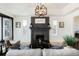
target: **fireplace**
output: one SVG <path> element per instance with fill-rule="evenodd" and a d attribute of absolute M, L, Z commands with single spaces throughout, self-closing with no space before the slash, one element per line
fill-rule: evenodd
<path fill-rule="evenodd" d="M 36 38 L 37 43 L 38 41 L 37 45 L 38 43 L 38 47 L 43 48 L 42 44 L 43 46 L 42 41 L 44 41 L 44 35 L 37 35 L 35 36 Z"/>
<path fill-rule="evenodd" d="M 31 28 L 31 46 L 32 46 L 32 48 L 49 48 L 50 47 L 50 43 L 49 43 L 49 29 L 51 28 L 49 27 L 49 17 L 33 17 L 31 18 L 31 27 L 30 28 Z M 38 23 L 35 23 L 35 19 L 39 19 L 39 20 L 42 19 L 44 22 L 40 23 L 39 22 Z M 45 19 L 43 20 L 43 19 Z M 45 21 L 44 20 L 45 20 Z"/>
<path fill-rule="evenodd" d="M 43 43 L 40 41 L 44 41 L 44 35 L 37 35 L 35 36 L 37 40 L 39 43 L 39 44 Z"/>

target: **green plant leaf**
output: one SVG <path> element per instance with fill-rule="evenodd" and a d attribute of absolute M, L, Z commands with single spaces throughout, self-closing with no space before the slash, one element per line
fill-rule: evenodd
<path fill-rule="evenodd" d="M 63 37 L 65 41 L 67 44 L 67 45 L 72 46 L 74 45 L 76 41 L 74 37 L 70 36 L 67 36 Z"/>

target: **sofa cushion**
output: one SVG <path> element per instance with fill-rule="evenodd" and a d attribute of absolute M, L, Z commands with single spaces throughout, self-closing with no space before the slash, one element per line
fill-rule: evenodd
<path fill-rule="evenodd" d="M 23 50 L 19 50 L 15 49 L 17 50 L 13 49 L 9 49 L 9 50 L 6 54 L 6 56 L 41 56 L 41 49 L 35 49 Z"/>
<path fill-rule="evenodd" d="M 8 48 L 12 46 L 12 45 L 9 40 L 7 40 L 5 45 L 7 49 Z"/>
<path fill-rule="evenodd" d="M 20 49 L 29 49 L 29 45 L 28 45 L 25 43 L 24 43 L 20 45 Z"/>
<path fill-rule="evenodd" d="M 79 51 L 73 48 L 64 47 L 63 49 L 43 49 L 43 56 L 79 56 Z"/>

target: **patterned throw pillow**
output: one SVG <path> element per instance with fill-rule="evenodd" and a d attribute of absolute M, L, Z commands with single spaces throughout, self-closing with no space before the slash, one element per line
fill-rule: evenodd
<path fill-rule="evenodd" d="M 5 45 L 7 49 L 8 48 L 12 46 L 12 45 L 9 40 L 7 40 Z"/>
<path fill-rule="evenodd" d="M 18 41 L 14 44 L 11 45 L 13 46 L 9 48 L 13 49 L 20 49 L 20 41 Z"/>

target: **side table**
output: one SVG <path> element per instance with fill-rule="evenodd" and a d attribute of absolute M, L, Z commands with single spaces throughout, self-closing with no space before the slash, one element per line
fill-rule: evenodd
<path fill-rule="evenodd" d="M 75 48 L 79 50 L 79 39 L 77 39 L 75 44 L 74 47 Z"/>
<path fill-rule="evenodd" d="M 5 55 L 6 51 L 6 46 L 5 48 L 4 44 L 0 43 L 0 56 L 1 56 Z"/>

